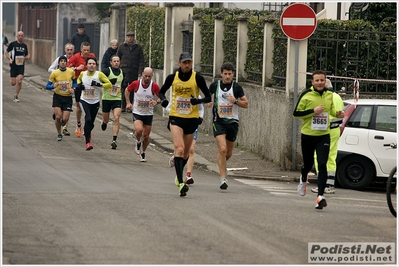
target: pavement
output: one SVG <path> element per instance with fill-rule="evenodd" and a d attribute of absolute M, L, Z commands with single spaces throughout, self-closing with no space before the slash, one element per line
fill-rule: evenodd
<path fill-rule="evenodd" d="M 255 154 L 243 148 L 236 146 L 233 152 L 233 156 L 227 161 L 228 177 L 235 178 L 260 179 L 265 180 L 272 180 L 286 182 L 290 183 L 299 181 L 299 172 L 280 170 L 276 163 L 268 162 Z M 212 133 L 207 133 L 200 130 L 195 149 L 195 168 L 201 169 L 215 173 L 219 173 L 218 165 L 216 161 L 217 157 L 217 146 Z M 154 113 L 153 125 L 150 136 L 151 142 L 158 150 L 171 154 L 174 148 L 170 133 L 167 129 L 167 118 L 158 113 Z M 20 96 L 23 95 L 23 88 L 33 86 L 45 91 L 45 85 L 47 84 L 50 73 L 45 69 L 36 65 L 31 64 L 28 62 L 25 67 L 25 75 Z M 132 117 L 132 113 L 122 113 L 120 120 L 120 126 L 134 132 Z M 8 64 L 3 59 L 3 70 L 8 72 L 9 68 Z M 309 182 L 316 182 L 315 178 L 309 176 Z M 98 116 L 102 119 L 101 107 Z"/>

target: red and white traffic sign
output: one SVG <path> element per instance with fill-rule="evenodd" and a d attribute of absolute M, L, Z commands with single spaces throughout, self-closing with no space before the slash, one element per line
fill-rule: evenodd
<path fill-rule="evenodd" d="M 314 32 L 317 26 L 317 21 L 315 12 L 312 8 L 305 4 L 300 3 L 296 3 L 287 7 L 283 12 L 281 16 L 280 21 L 281 28 L 285 35 L 290 38 L 294 40 L 303 40 L 309 38 Z"/>

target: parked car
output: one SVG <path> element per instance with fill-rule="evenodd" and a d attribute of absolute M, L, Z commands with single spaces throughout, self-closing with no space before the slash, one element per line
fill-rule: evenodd
<path fill-rule="evenodd" d="M 353 100 L 344 100 L 344 105 L 345 117 L 341 125 L 341 136 L 338 143 L 337 168 L 336 177 L 340 185 L 345 188 L 361 190 L 368 186 L 372 182 L 380 178 L 387 179 L 391 170 L 397 164 L 397 150 L 383 144 L 397 143 L 397 100 L 375 99 L 359 99 L 357 103 Z"/>

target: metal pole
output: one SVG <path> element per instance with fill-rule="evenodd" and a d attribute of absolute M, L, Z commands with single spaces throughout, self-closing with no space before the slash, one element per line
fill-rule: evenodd
<path fill-rule="evenodd" d="M 295 40 L 295 52 L 294 79 L 294 84 L 293 97 L 294 107 L 295 109 L 297 102 L 298 88 L 298 84 L 299 54 L 299 41 Z M 293 136 L 292 143 L 292 165 L 291 170 L 294 171 L 296 170 L 296 157 L 297 149 L 296 151 L 297 145 L 297 119 L 293 118 L 293 133 L 292 138 Z"/>

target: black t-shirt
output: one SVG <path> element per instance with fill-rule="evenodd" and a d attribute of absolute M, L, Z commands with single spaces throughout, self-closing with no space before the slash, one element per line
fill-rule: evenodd
<path fill-rule="evenodd" d="M 12 41 L 7 48 L 7 52 L 11 52 L 11 59 L 13 60 L 12 64 L 9 65 L 11 66 L 23 65 L 25 64 L 25 60 L 24 57 L 28 55 L 28 48 L 26 44 L 22 43 L 21 44 L 16 41 Z"/>

